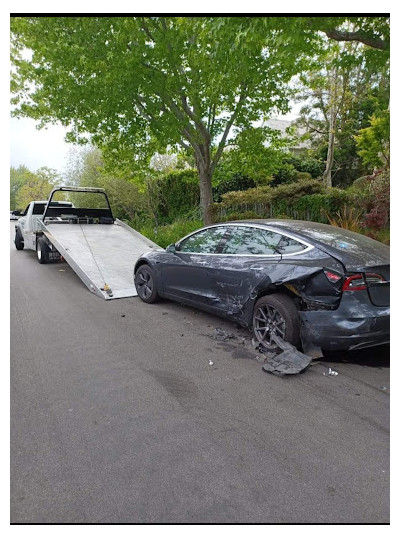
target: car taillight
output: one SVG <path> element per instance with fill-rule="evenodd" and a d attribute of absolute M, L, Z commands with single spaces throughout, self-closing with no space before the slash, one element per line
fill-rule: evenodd
<path fill-rule="evenodd" d="M 324 273 L 326 277 L 331 284 L 335 284 L 339 282 L 339 281 L 343 279 L 343 277 L 342 275 L 337 273 L 330 270 L 324 269 Z"/>
<path fill-rule="evenodd" d="M 384 283 L 385 279 L 381 275 L 373 273 L 366 273 L 364 278 L 364 274 L 357 274 L 347 277 L 344 282 L 342 287 L 342 291 L 351 290 L 353 291 L 358 290 L 365 290 L 368 284 Z"/>

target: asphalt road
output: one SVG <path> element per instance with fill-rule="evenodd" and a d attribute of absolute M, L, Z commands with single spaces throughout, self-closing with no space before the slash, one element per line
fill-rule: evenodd
<path fill-rule="evenodd" d="M 11 523 L 389 523 L 389 355 L 386 347 L 350 354 L 313 364 L 301 375 L 279 377 L 263 372 L 248 332 L 220 319 L 167 301 L 148 306 L 136 298 L 106 301 L 91 294 L 66 263 L 38 265 L 34 251 L 17 251 L 11 242 Z M 217 326 L 233 337 L 217 341 Z M 329 366 L 338 372 L 337 376 L 328 375 Z"/>

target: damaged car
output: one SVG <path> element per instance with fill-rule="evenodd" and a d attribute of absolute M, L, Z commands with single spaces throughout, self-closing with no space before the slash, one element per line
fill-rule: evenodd
<path fill-rule="evenodd" d="M 190 234 L 163 250 L 146 253 L 139 258 L 134 269 L 134 281 L 139 296 L 145 303 L 154 303 L 160 298 L 166 298 L 228 318 L 252 329 L 256 338 L 267 351 L 277 351 L 276 336 L 304 350 L 311 347 L 329 351 L 358 349 L 388 343 L 390 315 L 389 299 L 390 281 L 389 247 L 368 237 L 340 228 L 308 221 L 268 219 L 230 222 L 207 226 Z"/>

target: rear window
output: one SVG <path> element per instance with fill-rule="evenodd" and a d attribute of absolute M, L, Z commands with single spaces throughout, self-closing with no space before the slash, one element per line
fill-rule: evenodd
<path fill-rule="evenodd" d="M 32 214 L 35 215 L 43 215 L 45 208 L 45 204 L 41 203 L 35 203 L 33 209 Z"/>
<path fill-rule="evenodd" d="M 385 255 L 389 256 L 389 250 L 388 246 L 361 234 L 345 229 L 319 223 L 313 223 L 311 228 L 308 223 L 297 221 L 293 229 L 308 237 L 340 251 L 359 256 L 365 258 L 366 261 L 375 256 L 380 258 Z"/>

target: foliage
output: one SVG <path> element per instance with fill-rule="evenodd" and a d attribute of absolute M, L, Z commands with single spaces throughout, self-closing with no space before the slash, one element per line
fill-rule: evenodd
<path fill-rule="evenodd" d="M 17 169 L 10 167 L 10 199 L 11 209 L 16 209 L 23 210 L 33 200 L 47 200 L 51 191 L 55 185 L 60 184 L 61 178 L 55 170 L 45 167 L 40 168 L 34 173 L 24 166 L 21 166 Z"/>
<path fill-rule="evenodd" d="M 280 217 L 285 216 L 296 219 L 302 219 L 320 222 L 327 222 L 327 215 L 337 213 L 344 205 L 353 203 L 354 194 L 338 188 L 333 188 L 327 191 L 321 182 L 317 180 L 304 179 L 290 184 L 282 184 L 277 187 L 264 186 L 241 192 L 228 193 L 222 196 L 223 203 L 214 204 L 213 210 L 217 220 L 230 218 L 233 213 L 235 216 L 250 212 L 259 218 Z"/>
<path fill-rule="evenodd" d="M 39 119 L 42 124 L 57 121 L 70 128 L 69 140 L 84 140 L 88 132 L 94 144 L 105 150 L 104 155 L 131 170 L 134 165 L 147 166 L 152 155 L 177 146 L 190 150 L 195 159 L 201 187 L 200 193 L 204 218 L 209 221 L 209 206 L 212 202 L 211 181 L 215 167 L 232 135 L 233 125 L 239 133 L 249 128 L 254 121 L 274 110 L 287 111 L 289 95 L 288 83 L 294 74 L 304 69 L 307 56 L 314 52 L 309 42 L 292 38 L 286 27 L 292 25 L 290 18 L 262 17 L 262 29 L 246 30 L 247 17 L 77 17 L 11 17 L 13 74 L 12 83 L 14 114 Z M 32 50 L 32 58 L 26 61 L 22 54 L 23 49 Z"/>
<path fill-rule="evenodd" d="M 275 188 L 268 186 L 263 186 L 243 191 L 227 193 L 222 196 L 224 206 L 234 206 L 254 204 L 267 204 L 275 200 L 281 199 L 289 201 L 297 200 L 305 195 L 317 193 L 321 193 L 324 189 L 323 185 L 317 180 L 300 180 L 294 183 L 286 185 L 281 185 Z"/>
<path fill-rule="evenodd" d="M 327 212 L 325 214 L 327 218 L 330 225 L 353 231 L 358 232 L 362 232 L 362 211 L 349 206 L 345 205 L 333 215 L 332 215 Z"/>
<path fill-rule="evenodd" d="M 355 137 L 358 152 L 362 159 L 364 164 L 372 169 L 376 167 L 380 168 L 383 166 L 388 167 L 390 164 L 390 151 L 389 147 L 390 133 L 390 116 L 389 109 L 381 112 L 379 116 L 373 114 L 370 120 L 370 126 L 361 129 Z"/>
<path fill-rule="evenodd" d="M 133 219 L 137 213 L 142 213 L 146 211 L 147 207 L 145 194 L 141 192 L 137 184 L 132 180 L 120 175 L 118 171 L 111 171 L 106 169 L 100 150 L 92 146 L 82 150 L 79 155 L 75 155 L 75 163 L 69 168 L 69 180 L 72 185 L 87 187 L 96 187 L 104 189 L 108 196 L 114 217 L 121 219 Z M 88 200 L 90 202 L 90 194 Z"/>
<path fill-rule="evenodd" d="M 25 166 L 19 166 L 18 168 L 10 167 L 10 209 L 15 210 L 17 209 L 22 210 L 22 207 L 17 207 L 17 196 L 19 191 L 24 184 L 26 184 L 33 175 L 33 173 Z"/>
<path fill-rule="evenodd" d="M 258 184 L 267 183 L 270 179 L 279 169 L 287 153 L 287 149 L 290 144 L 290 137 L 282 137 L 280 131 L 266 127 L 249 127 L 244 131 L 239 133 L 232 141 L 232 146 L 225 153 L 223 159 L 228 162 L 232 171 L 239 173 L 251 178 Z"/>
<path fill-rule="evenodd" d="M 270 184 L 273 188 L 279 185 L 291 183 L 296 181 L 298 177 L 298 173 L 294 166 L 290 163 L 283 163 L 275 174 L 274 174 Z"/>
<path fill-rule="evenodd" d="M 221 179 L 216 180 L 216 185 L 213 189 L 213 193 L 214 201 L 219 202 L 222 200 L 221 196 L 225 193 L 233 191 L 240 191 L 245 190 L 256 187 L 256 183 L 253 179 L 239 173 L 234 174 L 231 176 L 222 176 L 221 172 Z"/>
<path fill-rule="evenodd" d="M 149 225 L 143 226 L 139 229 L 140 233 L 152 240 L 161 247 L 166 248 L 169 244 L 177 242 L 181 238 L 203 226 L 203 222 L 200 220 L 178 220 L 172 224 L 156 227 Z"/>
<path fill-rule="evenodd" d="M 375 114 L 381 117 L 382 111 L 387 110 L 389 101 L 389 70 L 388 53 L 378 50 L 372 52 L 358 41 L 342 44 L 339 48 L 336 42 L 329 41 L 324 44 L 325 51 L 319 57 L 320 67 L 301 76 L 300 81 L 298 100 L 304 102 L 297 125 L 305 129 L 316 155 L 330 163 L 333 186 L 348 186 L 359 176 L 367 174 L 372 170 L 367 163 L 363 163 L 357 152 L 355 135 L 362 129 L 369 126 L 370 117 Z M 388 33 L 383 30 L 384 20 L 376 20 L 378 34 L 388 37 Z M 372 26 L 363 21 L 370 30 Z M 328 176 L 328 164 L 325 170 Z M 351 24 L 357 22 L 352 19 Z"/>
<path fill-rule="evenodd" d="M 289 164 L 293 166 L 296 171 L 304 173 L 309 173 L 312 179 L 321 178 L 324 168 L 324 164 L 322 159 L 318 159 L 309 155 L 299 157 L 288 155 L 283 161 L 284 164 Z"/>
<path fill-rule="evenodd" d="M 390 245 L 390 228 L 386 228 L 374 229 L 364 228 L 361 232 L 370 237 L 387 245 Z"/>
<path fill-rule="evenodd" d="M 365 216 L 365 227 L 382 228 L 388 224 L 390 216 L 390 172 L 387 170 L 382 172 L 377 172 L 375 175 L 371 176 L 368 196 L 364 202 L 367 212 Z"/>
<path fill-rule="evenodd" d="M 147 179 L 147 192 L 157 199 L 154 210 L 154 214 L 156 218 L 156 222 L 170 222 L 181 217 L 186 216 L 198 208 L 200 199 L 198 180 L 196 171 L 192 169 L 172 172 L 171 173 Z"/>

